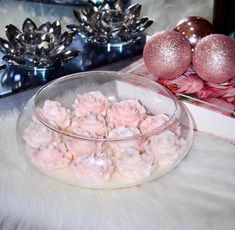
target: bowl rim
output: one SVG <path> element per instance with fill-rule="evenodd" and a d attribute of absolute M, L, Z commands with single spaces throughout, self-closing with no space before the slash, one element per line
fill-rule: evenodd
<path fill-rule="evenodd" d="M 104 71 L 88 71 L 75 73 L 63 76 L 56 79 L 46 84 L 39 89 L 35 95 L 33 102 L 33 112 L 37 119 L 44 125 L 48 128 L 60 134 L 68 137 L 75 138 L 88 141 L 116 142 L 120 141 L 131 140 L 140 138 L 144 138 L 152 135 L 158 133 L 163 130 L 175 121 L 176 115 L 179 109 L 179 102 L 171 92 L 166 88 L 160 84 L 152 80 L 133 74 L 115 71 Z M 89 137 L 72 133 L 67 132 L 59 129 L 53 126 L 43 119 L 37 111 L 36 101 L 39 95 L 46 89 L 50 86 L 57 83 L 65 81 L 69 79 L 80 78 L 86 77 L 92 73 L 95 76 L 108 74 L 117 79 L 115 80 L 130 80 L 136 83 L 140 83 L 143 87 L 143 85 L 151 85 L 151 88 L 159 88 L 165 92 L 173 100 L 175 108 L 174 112 L 170 115 L 167 114 L 170 118 L 162 125 L 149 131 L 141 133 L 140 134 L 126 137 L 113 138 L 95 137 Z"/>

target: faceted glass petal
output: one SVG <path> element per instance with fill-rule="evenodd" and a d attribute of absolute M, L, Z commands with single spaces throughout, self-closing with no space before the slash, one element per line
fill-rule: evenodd
<path fill-rule="evenodd" d="M 37 28 L 36 24 L 29 18 L 27 18 L 24 22 L 22 28 L 23 32 L 32 32 L 36 30 Z"/>
<path fill-rule="evenodd" d="M 57 19 L 56 21 L 52 23 L 50 30 L 49 28 L 49 33 L 53 34 L 58 40 L 61 34 L 61 24 Z"/>

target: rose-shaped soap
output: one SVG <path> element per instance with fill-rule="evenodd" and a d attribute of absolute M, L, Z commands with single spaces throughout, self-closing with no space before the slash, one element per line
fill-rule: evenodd
<path fill-rule="evenodd" d="M 135 138 L 137 139 L 126 140 L 114 142 L 110 142 L 110 145 L 116 156 L 117 157 L 118 157 L 129 148 L 131 147 L 136 149 L 139 150 L 140 148 L 141 143 L 142 139 L 140 138 Z M 127 127 L 121 126 L 119 127 L 114 129 L 108 134 L 108 138 L 123 138 L 132 137 L 136 135 L 140 134 L 140 132 L 138 128 L 134 127 Z"/>
<path fill-rule="evenodd" d="M 56 101 L 46 100 L 43 106 L 41 110 L 40 108 L 39 114 L 43 117 L 53 126 L 57 128 L 63 129 L 67 128 L 70 124 L 71 117 L 70 115 L 70 111 L 62 106 L 60 102 Z"/>
<path fill-rule="evenodd" d="M 177 77 L 186 71 L 191 61 L 191 57 L 192 53 L 190 44 L 187 38 L 184 37 L 181 33 L 173 31 L 162 31 L 153 35 L 147 42 L 144 48 L 143 55 L 144 61 L 149 71 L 156 76 L 160 78 L 168 79 L 172 79 Z"/>
<path fill-rule="evenodd" d="M 101 154 L 97 156 L 94 154 L 90 154 L 86 155 L 83 155 L 79 156 L 72 162 L 71 167 L 77 178 L 82 181 L 87 182 L 106 182 L 110 180 L 111 175 L 113 172 L 115 168 L 112 161 L 111 160 L 107 155 L 103 154 Z"/>
<path fill-rule="evenodd" d="M 143 147 L 147 153 L 152 154 L 156 157 L 155 158 L 159 164 L 163 163 L 167 163 L 171 161 L 173 161 L 178 157 L 178 153 L 177 153 L 181 147 L 182 144 L 180 140 L 177 136 L 176 134 L 171 131 L 167 130 L 164 131 L 160 133 L 161 134 L 150 136 L 152 137 L 143 144 Z"/>
<path fill-rule="evenodd" d="M 146 115 L 146 111 L 144 107 L 136 100 L 124 100 L 119 102 L 112 105 L 110 109 L 108 109 L 107 116 L 107 121 L 110 126 L 118 127 L 121 126 L 131 127 L 134 126 L 138 126 L 141 121 L 143 120 Z"/>
<path fill-rule="evenodd" d="M 89 140 L 87 140 L 79 138 L 66 137 L 64 141 L 68 149 L 68 152 L 72 154 L 74 158 L 75 158 L 80 155 L 84 155 L 88 154 L 99 153 L 101 150 L 102 143 Z M 91 137 L 91 135 L 89 133 L 81 131 L 79 134 L 85 137 Z"/>
<path fill-rule="evenodd" d="M 193 65 L 198 76 L 204 80 L 209 82 L 216 83 L 222 83 L 230 79 L 235 76 L 235 43 L 232 39 L 227 36 L 219 34 L 213 34 L 207 36 L 203 38 L 197 43 L 193 56 Z"/>
<path fill-rule="evenodd" d="M 154 162 L 154 157 L 153 155 L 145 154 L 140 154 L 139 151 L 134 148 L 130 148 L 126 149 L 125 153 L 121 155 L 121 156 L 117 161 L 117 168 L 120 173 L 126 177 L 134 179 L 143 179 L 149 177 L 151 173 Z"/>
<path fill-rule="evenodd" d="M 88 132 L 91 136 L 95 137 L 100 136 L 98 137 L 102 137 L 106 136 L 107 128 L 106 129 L 105 119 L 100 115 L 95 115 L 90 113 L 90 114 L 87 115 L 83 117 L 75 117 L 72 121 L 71 125 L 69 128 L 69 130 L 76 134 L 81 135 L 81 132 Z"/>
<path fill-rule="evenodd" d="M 38 148 L 42 145 L 45 145 L 50 143 L 59 138 L 59 135 L 56 135 L 56 133 L 50 130 L 45 126 L 44 126 L 35 120 L 37 119 L 32 119 L 35 121 L 30 122 L 29 126 L 24 130 L 23 138 L 29 146 L 34 148 Z"/>
<path fill-rule="evenodd" d="M 85 116 L 89 114 L 90 113 L 94 113 L 92 114 L 98 115 L 100 114 L 104 116 L 106 115 L 106 112 L 110 104 L 107 97 L 106 97 L 99 91 L 92 91 L 94 92 L 89 92 L 82 95 L 78 95 L 74 102 L 73 107 L 75 111 L 76 116 Z"/>
<path fill-rule="evenodd" d="M 170 117 L 165 114 L 157 114 L 159 115 L 151 116 L 147 116 L 145 120 L 140 124 L 140 129 L 142 133 L 150 131 L 156 128 L 161 126 L 166 123 L 169 119 L 169 118 Z"/>
<path fill-rule="evenodd" d="M 51 142 L 50 144 L 43 146 L 39 147 L 33 154 L 32 162 L 37 165 L 39 165 L 45 169 L 50 170 L 54 169 L 58 169 L 62 168 L 67 167 L 70 162 L 72 158 L 71 154 L 69 154 L 66 147 L 63 143 L 58 142 L 54 141 L 56 142 Z"/>

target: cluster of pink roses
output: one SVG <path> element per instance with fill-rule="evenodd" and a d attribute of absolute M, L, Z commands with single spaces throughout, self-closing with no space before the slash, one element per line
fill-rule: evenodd
<path fill-rule="evenodd" d="M 136 179 L 142 179 L 148 177 L 156 169 L 158 164 L 161 164 L 177 158 L 177 151 L 181 148 L 182 142 L 180 125 L 174 123 L 170 129 L 166 129 L 157 134 L 141 137 L 140 135 L 161 126 L 169 120 L 168 115 L 164 114 L 148 115 L 145 107 L 136 100 L 123 100 L 116 103 L 112 103 L 100 91 L 94 91 L 77 96 L 72 106 L 72 110 L 66 109 L 57 101 L 46 100 L 42 108 L 38 109 L 39 115 L 49 124 L 58 130 L 79 136 L 79 138 L 63 135 L 48 128 L 41 123 L 34 117 L 28 127 L 25 129 L 23 137 L 29 147 L 31 147 L 33 156 L 32 159 L 35 164 L 47 170 L 52 169 L 58 169 L 66 167 L 70 167 L 80 181 L 91 181 L 106 182 L 110 180 L 111 176 L 115 171 L 126 177 Z"/>

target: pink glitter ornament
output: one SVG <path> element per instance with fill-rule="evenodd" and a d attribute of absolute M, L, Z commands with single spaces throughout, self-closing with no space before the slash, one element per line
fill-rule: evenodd
<path fill-rule="evenodd" d="M 177 77 L 184 73 L 188 67 L 191 61 L 191 55 L 192 55 L 190 43 L 181 33 L 173 31 L 161 31 L 152 36 L 147 42 L 144 48 L 143 55 L 144 61 L 149 71 L 156 76 L 160 78 L 167 79 L 172 79 Z"/>
<path fill-rule="evenodd" d="M 193 65 L 195 70 L 199 77 L 206 81 L 214 83 L 222 83 L 230 79 L 235 76 L 235 43 L 232 39 L 227 36 L 219 34 L 213 34 L 207 36 L 203 38 L 197 43 L 193 56 Z"/>

